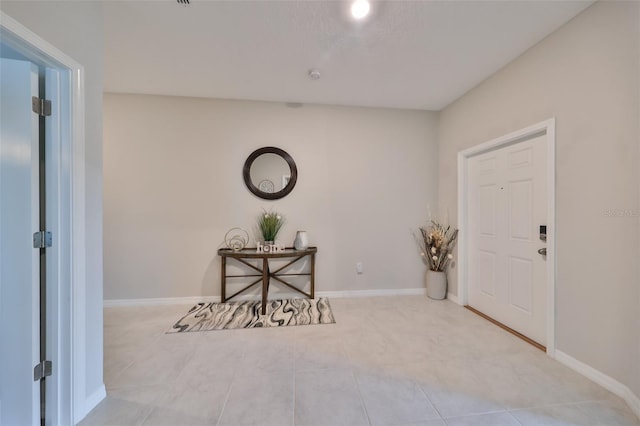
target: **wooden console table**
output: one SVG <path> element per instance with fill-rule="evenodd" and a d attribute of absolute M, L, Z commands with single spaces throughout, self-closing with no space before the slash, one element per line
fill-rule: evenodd
<path fill-rule="evenodd" d="M 225 302 L 261 282 L 262 284 L 262 315 L 266 314 L 267 297 L 270 280 L 273 279 L 304 295 L 308 298 L 314 299 L 315 263 L 315 256 L 317 252 L 317 247 L 310 247 L 304 250 L 296 250 L 292 248 L 287 248 L 281 252 L 258 252 L 255 248 L 246 249 L 236 252 L 230 249 L 223 248 L 218 250 L 218 254 L 221 258 L 221 301 Z M 228 297 L 226 295 L 226 282 L 227 278 L 250 278 L 260 277 L 247 286 Z M 233 259 L 247 266 L 259 274 L 227 275 L 226 266 L 228 258 Z M 281 278 L 289 276 L 310 276 L 310 293 L 307 293 L 285 281 Z M 310 258 L 310 273 L 283 273 L 284 270 L 293 264 L 309 255 Z M 269 259 L 293 259 L 283 266 L 272 272 L 269 266 Z M 250 259 L 262 259 L 262 269 L 248 262 Z"/>

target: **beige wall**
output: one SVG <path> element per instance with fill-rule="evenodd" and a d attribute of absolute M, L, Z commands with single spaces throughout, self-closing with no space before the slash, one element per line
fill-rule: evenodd
<path fill-rule="evenodd" d="M 317 262 L 317 291 L 422 288 L 424 269 L 408 229 L 425 223 L 427 206 L 436 202 L 437 157 L 435 115 L 429 112 L 305 105 L 297 109 L 276 103 L 215 100 L 159 96 L 106 94 L 104 103 L 105 261 L 105 299 L 157 298 L 220 295 L 219 260 L 216 254 L 228 229 L 238 226 L 253 232 L 257 214 L 272 207 L 286 216 L 287 222 L 278 239 L 291 246 L 297 230 L 307 230 L 311 244 L 319 247 Z M 242 177 L 243 162 L 251 152 L 262 146 L 278 146 L 293 156 L 298 168 L 298 182 L 293 192 L 284 199 L 272 201 L 258 199 L 246 189 Z M 364 275 L 356 275 L 355 265 L 358 260 L 364 262 Z"/>
<path fill-rule="evenodd" d="M 503 69 L 445 109 L 441 115 L 439 139 L 439 208 L 448 208 L 454 218 L 457 213 L 457 169 L 456 156 L 459 151 L 549 118 L 556 117 L 557 133 L 557 308 L 557 348 L 630 386 L 636 394 L 640 394 L 640 377 L 636 366 L 640 363 L 639 342 L 639 217 L 638 132 L 639 58 L 638 3 L 598 2 Z M 614 209 L 627 210 L 633 215 L 625 217 L 610 217 L 606 212 Z M 453 291 L 458 290 L 455 269 L 450 277 Z"/>
<path fill-rule="evenodd" d="M 99 2 L 17 1 L 2 0 L 0 4 L 0 9 L 75 60 L 85 67 L 85 101 L 86 109 L 85 123 L 86 223 L 87 227 L 86 278 L 86 363 L 86 391 L 88 398 L 102 387 L 102 334 L 102 214 L 102 115 L 103 68 L 103 56 L 102 7 Z"/>

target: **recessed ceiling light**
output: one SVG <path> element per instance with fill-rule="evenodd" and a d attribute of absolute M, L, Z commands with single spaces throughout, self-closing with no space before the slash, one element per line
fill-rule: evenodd
<path fill-rule="evenodd" d="M 368 0 L 355 0 L 351 6 L 351 13 L 354 19 L 360 20 L 364 18 L 369 14 L 370 10 L 370 4 Z"/>

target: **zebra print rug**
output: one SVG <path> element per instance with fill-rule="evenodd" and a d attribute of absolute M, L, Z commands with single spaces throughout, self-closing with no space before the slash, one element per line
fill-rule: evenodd
<path fill-rule="evenodd" d="M 177 333 L 195 331 L 202 331 L 244 328 L 273 327 L 322 324 L 331 324 L 335 322 L 328 298 L 311 299 L 295 298 L 294 299 L 274 300 L 268 301 L 266 315 L 260 315 L 261 301 L 252 301 L 217 303 L 210 302 L 206 303 L 199 303 L 190 309 L 188 313 L 178 320 L 167 333 Z"/>

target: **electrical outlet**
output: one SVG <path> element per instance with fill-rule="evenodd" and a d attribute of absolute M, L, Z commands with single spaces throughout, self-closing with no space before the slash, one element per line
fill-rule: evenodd
<path fill-rule="evenodd" d="M 361 262 L 357 262 L 356 265 L 356 270 L 357 274 L 363 274 L 363 263 Z"/>

